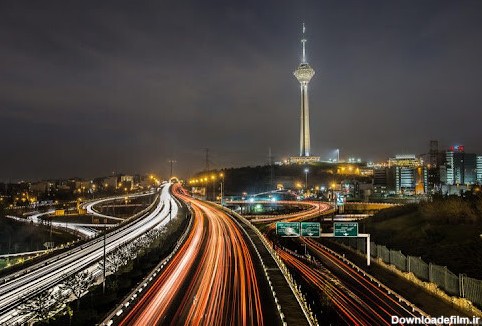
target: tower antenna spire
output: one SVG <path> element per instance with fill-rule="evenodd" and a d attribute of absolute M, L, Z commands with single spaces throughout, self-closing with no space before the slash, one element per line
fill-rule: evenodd
<path fill-rule="evenodd" d="M 304 22 L 302 24 L 302 37 L 301 41 L 302 45 L 302 63 L 307 63 L 306 58 L 306 48 L 305 50 L 306 45 L 305 44 L 307 40 L 306 41 L 305 32 L 306 30 Z"/>

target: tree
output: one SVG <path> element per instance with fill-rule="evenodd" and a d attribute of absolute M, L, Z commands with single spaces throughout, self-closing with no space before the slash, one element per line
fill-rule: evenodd
<path fill-rule="evenodd" d="M 115 274 L 119 269 L 119 268 L 127 263 L 127 261 L 123 256 L 120 251 L 121 250 L 117 250 L 106 256 L 106 274 Z M 103 261 L 102 259 L 99 263 L 100 268 L 103 269 Z"/>
<path fill-rule="evenodd" d="M 63 308 L 68 297 L 62 290 L 57 287 L 47 290 L 42 292 L 34 296 L 34 297 L 18 308 L 19 314 L 25 316 L 27 320 L 47 321 L 51 319 Z"/>
<path fill-rule="evenodd" d="M 88 289 L 94 282 L 94 277 L 92 273 L 87 270 L 76 274 L 66 279 L 60 286 L 61 290 L 66 290 L 72 294 L 77 300 L 77 310 L 79 310 L 80 301 L 79 299 L 86 293 Z"/>

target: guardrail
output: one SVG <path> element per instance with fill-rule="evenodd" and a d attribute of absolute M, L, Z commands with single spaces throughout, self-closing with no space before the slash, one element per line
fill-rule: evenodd
<path fill-rule="evenodd" d="M 435 285 L 449 296 L 453 296 L 470 301 L 482 308 L 482 280 L 471 278 L 464 274 L 453 274 L 447 267 L 425 262 L 419 257 L 404 255 L 401 251 L 390 249 L 385 246 L 372 242 L 370 253 L 371 257 L 378 259 L 382 262 L 391 265 L 399 271 L 403 273 L 413 274 L 413 277 L 422 282 L 428 282 Z M 360 245 L 358 240 L 353 240 L 347 239 L 345 244 L 342 240 L 337 240 L 351 248 L 363 253 L 365 248 Z"/>

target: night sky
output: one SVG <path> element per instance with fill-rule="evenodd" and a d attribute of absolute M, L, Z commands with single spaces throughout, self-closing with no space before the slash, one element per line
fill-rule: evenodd
<path fill-rule="evenodd" d="M 209 148 L 212 168 L 265 164 L 270 146 L 277 161 L 299 152 L 299 85 L 292 73 L 299 63 L 301 23 L 306 22 L 308 38 L 308 61 L 317 73 L 310 84 L 311 135 L 312 153 L 326 159 L 334 156 L 334 149 L 340 148 L 342 157 L 355 156 L 370 160 L 381 160 L 398 153 L 426 154 L 431 139 L 438 139 L 442 149 L 457 143 L 465 144 L 466 151 L 482 154 L 482 1 L 385 1 L 130 1 L 4 1 L 0 5 L 0 181 L 35 180 L 76 176 L 85 177 L 108 175 L 114 172 L 135 173 L 156 172 L 168 176 L 170 159 L 175 159 L 174 173 L 186 176 L 204 168 L 204 148 Z"/>

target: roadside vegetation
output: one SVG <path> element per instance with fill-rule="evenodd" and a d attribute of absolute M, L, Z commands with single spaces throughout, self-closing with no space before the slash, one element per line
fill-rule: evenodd
<path fill-rule="evenodd" d="M 372 240 L 378 244 L 385 245 L 389 248 L 401 250 L 405 255 L 420 256 L 425 261 L 448 267 L 453 273 L 463 273 L 475 278 L 482 279 L 482 196 L 468 194 L 462 197 L 434 197 L 432 201 L 390 208 L 383 210 L 361 223 L 361 230 L 371 234 Z"/>

